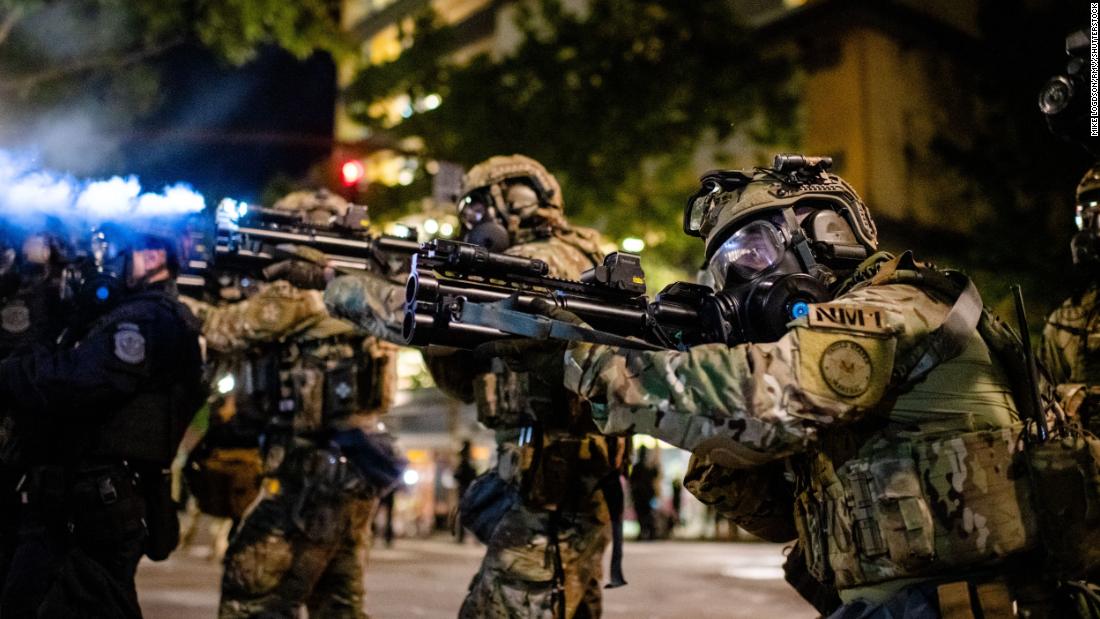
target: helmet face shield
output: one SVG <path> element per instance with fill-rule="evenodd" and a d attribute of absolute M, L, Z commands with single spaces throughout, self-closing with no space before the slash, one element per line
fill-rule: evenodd
<path fill-rule="evenodd" d="M 739 230 L 722 243 L 711 259 L 707 271 L 719 289 L 731 281 L 748 281 L 778 264 L 784 256 L 787 242 L 784 232 L 766 220 L 759 220 L 750 223 Z"/>

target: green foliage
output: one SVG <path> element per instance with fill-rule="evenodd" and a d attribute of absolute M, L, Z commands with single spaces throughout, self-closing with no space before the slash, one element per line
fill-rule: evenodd
<path fill-rule="evenodd" d="M 796 101 L 789 87 L 790 68 L 778 57 L 766 57 L 726 2 L 685 2 L 678 0 L 593 0 L 584 14 L 571 12 L 558 0 L 539 0 L 515 5 L 519 44 L 507 54 L 481 54 L 462 62 L 454 61 L 456 33 L 424 16 L 418 20 L 411 44 L 395 62 L 364 69 L 346 93 L 351 113 L 363 124 L 398 135 L 422 137 L 428 156 L 470 165 L 491 155 L 520 152 L 540 160 L 557 175 L 563 187 L 568 213 L 616 238 L 628 233 L 662 240 L 655 248 L 665 258 L 693 268 L 698 250 L 679 231 L 680 211 L 700 172 L 691 159 L 701 141 L 720 144 L 734 135 L 774 142 L 792 140 Z M 389 128 L 386 118 L 372 116 L 372 104 L 403 94 L 415 101 L 432 92 L 442 96 L 442 105 Z"/>
<path fill-rule="evenodd" d="M 227 62 L 239 65 L 250 60 L 261 46 L 276 45 L 302 58 L 319 50 L 341 55 L 354 49 L 339 28 L 337 0 L 11 0 L 0 0 L 0 141 L 32 141 L 51 161 L 56 153 L 74 157 L 74 161 L 53 161 L 77 172 L 90 162 L 101 164 L 114 153 L 107 135 L 125 132 L 135 118 L 150 112 L 159 102 L 157 58 L 174 47 L 189 43 L 205 46 Z M 93 150 L 76 157 L 71 151 L 87 148 Z"/>

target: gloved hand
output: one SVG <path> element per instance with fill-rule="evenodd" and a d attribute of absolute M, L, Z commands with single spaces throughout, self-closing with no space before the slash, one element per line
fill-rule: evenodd
<path fill-rule="evenodd" d="M 404 317 L 405 288 L 375 273 L 366 271 L 352 275 L 343 275 L 332 280 L 325 289 L 324 301 L 329 312 L 332 316 L 345 319 L 352 322 L 370 334 L 383 340 L 397 344 L 404 344 L 402 337 L 402 324 Z"/>
<path fill-rule="evenodd" d="M 262 274 L 266 280 L 286 280 L 296 287 L 304 289 L 323 290 L 326 286 L 327 280 L 331 278 L 333 271 L 327 266 L 327 256 L 322 252 L 314 248 L 285 244 L 276 246 L 276 255 L 288 258 L 263 268 Z"/>

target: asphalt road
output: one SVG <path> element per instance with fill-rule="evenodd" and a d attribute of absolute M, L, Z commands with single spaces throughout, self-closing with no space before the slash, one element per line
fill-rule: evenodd
<path fill-rule="evenodd" d="M 629 586 L 605 592 L 605 617 L 609 619 L 783 617 L 797 619 L 817 616 L 782 580 L 780 546 L 768 544 L 664 541 L 645 543 L 626 543 L 624 569 Z M 453 619 L 482 555 L 482 547 L 469 544 L 462 547 L 447 539 L 419 540 L 397 539 L 392 549 L 374 548 L 366 576 L 367 610 L 374 619 L 428 618 Z M 139 594 L 146 618 L 182 619 L 215 617 L 221 564 L 199 556 L 204 547 L 194 552 L 180 552 L 164 563 L 143 562 L 138 573 Z"/>

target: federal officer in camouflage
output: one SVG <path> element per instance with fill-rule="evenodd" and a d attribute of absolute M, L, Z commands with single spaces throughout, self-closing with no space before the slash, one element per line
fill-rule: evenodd
<path fill-rule="evenodd" d="M 1083 176 L 1076 190 L 1076 220 L 1078 232 L 1071 241 L 1072 259 L 1082 281 L 1082 287 L 1049 316 L 1043 332 L 1039 355 L 1058 387 L 1059 394 L 1067 411 L 1078 416 L 1084 425 L 1096 433 L 1100 433 L 1100 164 L 1096 164 Z"/>
<path fill-rule="evenodd" d="M 475 482 L 466 495 L 483 496 L 478 490 L 497 484 L 506 488 L 474 506 L 465 500 L 463 518 L 489 548 L 460 611 L 460 617 L 598 617 L 601 612 L 602 557 L 610 539 L 609 515 L 605 494 L 616 488 L 626 441 L 601 437 L 591 422 L 577 415 L 577 400 L 561 387 L 561 348 L 522 351 L 490 347 L 477 352 L 427 349 L 425 357 L 436 383 L 447 393 L 466 402 L 477 402 L 480 422 L 497 432 L 498 458 L 495 469 Z M 541 164 L 525 156 L 496 156 L 472 168 L 465 178 L 458 210 L 465 240 L 497 251 L 546 261 L 553 276 L 572 279 L 603 260 L 596 232 L 568 224 L 562 212 L 563 202 L 558 182 Z M 403 286 L 376 278 L 344 277 L 334 280 L 326 291 L 326 301 L 334 311 L 386 337 L 399 337 L 404 297 Z M 520 500 L 512 501 L 507 497 L 518 492 Z"/>
<path fill-rule="evenodd" d="M 382 493 L 390 491 L 403 466 L 378 417 L 391 406 L 396 386 L 396 347 L 366 336 L 351 324 L 328 316 L 319 291 L 298 289 L 286 280 L 275 280 L 240 302 L 200 309 L 207 344 L 216 354 L 240 356 L 244 361 L 236 400 L 267 415 L 263 431 L 264 479 L 259 499 L 252 505 L 231 540 L 224 563 L 219 617 L 296 617 L 304 604 L 312 617 L 364 617 L 363 567 L 369 543 L 370 522 Z M 347 201 L 326 192 L 291 194 L 274 208 L 301 212 L 304 220 L 319 225 L 348 211 Z M 288 265 L 269 266 L 269 272 L 284 273 Z"/>
<path fill-rule="evenodd" d="M 917 261 L 908 251 L 898 257 L 877 251 L 877 230 L 865 205 L 848 183 L 828 171 L 828 159 L 780 155 L 773 167 L 709 173 L 685 210 L 684 231 L 704 239 L 707 269 L 715 284 L 725 342 L 700 345 L 681 352 L 638 351 L 576 343 L 566 356 L 566 385 L 589 402 L 596 422 L 606 433 L 645 432 L 693 452 L 686 486 L 704 501 L 731 509 L 733 517 L 776 540 L 797 537 L 813 577 L 838 590 L 843 603 L 833 617 L 970 617 L 971 608 L 980 608 L 986 617 L 1011 615 L 1016 588 L 1014 559 L 1035 546 L 1035 519 L 1022 493 L 1020 475 L 1011 465 L 1019 430 L 1022 377 L 1008 370 L 1023 350 L 1002 324 L 985 312 L 973 283 L 959 273 L 938 270 Z"/>

